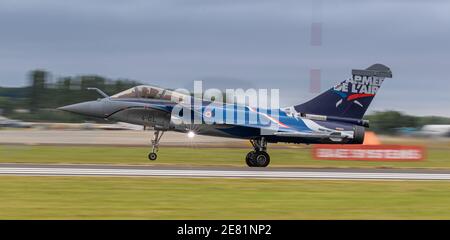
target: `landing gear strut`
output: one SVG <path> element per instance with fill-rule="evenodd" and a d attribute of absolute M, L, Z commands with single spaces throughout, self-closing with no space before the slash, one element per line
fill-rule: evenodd
<path fill-rule="evenodd" d="M 268 153 L 266 152 L 267 150 L 267 142 L 263 136 L 261 139 L 250 140 L 250 141 L 253 146 L 254 150 L 248 153 L 246 157 L 246 162 L 249 167 L 266 167 L 269 165 L 270 161 L 270 157 Z"/>
<path fill-rule="evenodd" d="M 164 131 L 157 130 L 154 132 L 154 136 L 151 142 L 152 146 L 152 151 L 148 156 L 149 160 L 151 160 L 153 161 L 157 159 L 157 153 L 159 149 L 159 143 L 161 139 L 164 134 Z"/>

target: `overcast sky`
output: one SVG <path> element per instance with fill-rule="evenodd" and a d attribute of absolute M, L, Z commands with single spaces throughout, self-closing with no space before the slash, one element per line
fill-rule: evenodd
<path fill-rule="evenodd" d="M 395 78 L 386 80 L 370 108 L 374 110 L 394 109 L 420 115 L 450 115 L 450 83 L 449 79 L 450 59 L 450 1 L 416 1 L 412 0 L 390 1 L 351 1 L 325 0 L 321 1 L 275 0 L 153 0 L 130 1 L 108 0 L 22 0 L 0 0 L 0 86 L 23 86 L 28 83 L 27 72 L 37 68 L 49 70 L 55 77 L 68 75 L 97 74 L 113 79 L 126 78 L 170 88 L 186 87 L 191 88 L 193 80 L 204 80 L 207 87 L 280 88 L 282 105 L 290 105 L 303 102 L 315 95 L 309 92 L 309 69 L 321 69 L 321 89 L 324 90 L 349 76 L 352 68 L 363 69 L 374 63 L 383 63 L 392 69 Z M 311 46 L 311 25 L 314 21 L 322 24 L 322 46 Z"/>

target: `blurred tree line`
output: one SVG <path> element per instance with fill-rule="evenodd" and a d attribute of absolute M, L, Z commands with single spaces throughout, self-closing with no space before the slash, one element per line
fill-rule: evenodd
<path fill-rule="evenodd" d="M 0 87 L 0 104 L 1 114 L 11 118 L 29 121 L 50 121 L 73 122 L 80 122 L 87 119 L 82 117 L 67 113 L 55 110 L 58 107 L 83 101 L 89 101 L 101 97 L 94 91 L 87 91 L 86 88 L 91 87 L 96 87 L 101 89 L 108 94 L 113 94 L 141 84 L 138 82 L 125 79 L 112 80 L 96 75 L 86 75 L 74 77 L 62 77 L 52 81 L 50 73 L 44 70 L 34 70 L 29 73 L 30 86 L 19 88 L 4 88 Z"/>
<path fill-rule="evenodd" d="M 138 82 L 124 79 L 112 80 L 96 75 L 88 75 L 73 77 L 62 77 L 52 81 L 50 73 L 43 70 L 35 70 L 29 73 L 30 82 L 30 86 L 19 88 L 4 88 L 0 87 L 0 115 L 4 115 L 11 118 L 29 121 L 81 122 L 88 121 L 103 121 L 96 119 L 92 119 L 56 110 L 54 110 L 58 107 L 80 102 L 92 100 L 101 97 L 94 91 L 87 91 L 86 88 L 91 87 L 96 87 L 101 89 L 108 94 L 108 96 L 141 84 Z M 432 116 L 424 117 L 412 116 L 396 111 L 384 111 L 382 112 L 375 112 L 364 117 L 370 121 L 370 130 L 378 133 L 387 134 L 396 134 L 400 128 L 419 128 L 428 124 L 450 124 L 450 118 Z"/>
<path fill-rule="evenodd" d="M 381 112 L 375 112 L 369 115 L 364 118 L 370 121 L 370 130 L 378 133 L 387 134 L 395 134 L 403 128 L 409 128 L 416 129 L 420 128 L 425 125 L 434 124 L 450 124 L 450 118 L 434 116 L 415 116 L 407 115 L 401 112 L 395 111 L 385 111 Z"/>

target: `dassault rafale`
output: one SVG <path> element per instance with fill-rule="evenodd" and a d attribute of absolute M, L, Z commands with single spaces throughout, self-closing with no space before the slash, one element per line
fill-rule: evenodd
<path fill-rule="evenodd" d="M 159 143 L 165 131 L 172 131 L 204 135 L 245 139 L 249 140 L 254 148 L 245 157 L 248 167 L 267 167 L 271 161 L 267 149 L 268 143 L 325 144 L 362 144 L 364 140 L 365 129 L 370 123 L 362 118 L 383 82 L 385 78 L 392 78 L 392 71 L 383 64 L 375 64 L 363 70 L 352 70 L 351 77 L 333 87 L 314 98 L 304 103 L 288 107 L 262 109 L 245 104 L 213 103 L 202 99 L 198 101 L 194 96 L 154 86 L 144 85 L 138 86 L 110 96 L 96 88 L 89 88 L 100 93 L 103 97 L 96 100 L 60 107 L 59 109 L 68 112 L 115 121 L 141 125 L 145 128 L 150 127 L 154 129 L 154 136 L 152 140 L 152 149 L 148 156 L 149 160 L 156 160 Z"/>

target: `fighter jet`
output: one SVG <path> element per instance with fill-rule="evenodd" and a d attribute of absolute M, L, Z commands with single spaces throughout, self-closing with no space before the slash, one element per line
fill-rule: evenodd
<path fill-rule="evenodd" d="M 246 164 L 250 167 L 267 167 L 271 161 L 267 149 L 268 143 L 323 144 L 362 144 L 364 140 L 365 128 L 369 126 L 369 121 L 362 119 L 365 113 L 385 78 L 392 78 L 392 71 L 383 64 L 375 64 L 363 70 L 352 70 L 351 76 L 347 79 L 307 102 L 289 107 L 277 108 L 256 108 L 249 105 L 236 103 L 232 104 L 227 103 L 215 104 L 202 98 L 199 102 L 194 96 L 158 87 L 146 85 L 138 86 L 110 96 L 98 89 L 92 88 L 102 95 L 101 99 L 61 107 L 60 110 L 88 116 L 129 123 L 154 128 L 155 132 L 152 141 L 152 149 L 148 156 L 149 160 L 156 160 L 160 141 L 165 131 L 175 131 L 185 133 L 245 139 L 249 140 L 254 149 L 245 156 Z M 200 119 L 197 123 L 194 119 Z"/>

